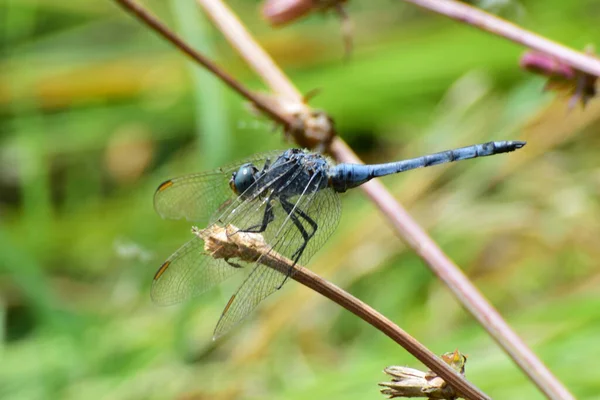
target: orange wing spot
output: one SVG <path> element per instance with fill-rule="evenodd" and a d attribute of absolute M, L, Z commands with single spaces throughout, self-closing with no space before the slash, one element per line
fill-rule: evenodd
<path fill-rule="evenodd" d="M 157 192 L 160 192 L 165 190 L 171 186 L 173 185 L 173 184 L 172 180 L 168 180 L 159 185 Z"/>
<path fill-rule="evenodd" d="M 169 266 L 171 262 L 169 261 L 165 261 L 158 270 L 155 275 L 154 278 L 155 281 L 159 279 Z"/>
<path fill-rule="evenodd" d="M 228 302 L 222 314 L 226 314 L 232 304 L 235 299 L 236 295 L 233 295 Z"/>

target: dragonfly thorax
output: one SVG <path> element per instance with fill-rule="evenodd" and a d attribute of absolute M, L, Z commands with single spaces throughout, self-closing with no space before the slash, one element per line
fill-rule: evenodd
<path fill-rule="evenodd" d="M 251 163 L 246 163 L 241 166 L 237 171 L 233 172 L 229 182 L 229 186 L 235 194 L 240 195 L 253 185 L 256 181 L 259 170 Z"/>

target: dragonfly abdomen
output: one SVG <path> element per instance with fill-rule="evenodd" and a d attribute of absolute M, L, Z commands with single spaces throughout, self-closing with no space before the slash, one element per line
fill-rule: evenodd
<path fill-rule="evenodd" d="M 374 178 L 424 167 L 462 160 L 509 152 L 516 150 L 524 146 L 527 142 L 517 141 L 496 141 L 479 144 L 432 154 L 415 158 L 391 163 L 370 165 L 350 164 L 340 164 L 330 169 L 329 177 L 329 183 L 337 192 L 343 192 L 350 188 L 359 186 Z"/>

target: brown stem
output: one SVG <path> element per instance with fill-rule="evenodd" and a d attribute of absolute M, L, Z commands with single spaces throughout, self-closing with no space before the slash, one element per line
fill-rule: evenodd
<path fill-rule="evenodd" d="M 404 348 L 425 365 L 441 377 L 458 392 L 463 394 L 464 398 L 475 399 L 489 399 L 489 397 L 465 379 L 418 341 L 390 320 L 374 309 L 342 289 L 305 268 L 299 267 L 293 278 L 297 281 L 331 300 L 359 317 L 386 335 Z"/>
<path fill-rule="evenodd" d="M 292 270 L 291 278 L 317 292 L 346 309 L 373 326 L 399 344 L 425 365 L 441 377 L 463 397 L 470 399 L 491 399 L 415 339 L 390 320 L 369 306 L 347 292 L 309 270 L 274 252 L 260 234 L 241 232 L 238 228 L 233 226 L 221 227 L 217 225 L 213 225 L 203 230 L 193 229 L 194 233 L 200 237 L 205 243 L 205 251 L 213 257 L 219 259 L 237 259 L 250 263 L 256 262 L 270 268 L 277 270 L 284 276 Z"/>
<path fill-rule="evenodd" d="M 485 31 L 502 37 L 524 46 L 552 56 L 578 70 L 600 77 L 600 59 L 572 49 L 524 29 L 520 27 L 465 3 L 453 0 L 402 0 L 435 12 Z"/>
<path fill-rule="evenodd" d="M 261 71 L 260 75 L 266 85 L 272 89 L 274 93 L 284 96 L 287 100 L 302 104 L 303 99 L 302 95 L 289 80 L 277 65 L 260 46 L 256 45 L 255 41 L 237 17 L 229 8 L 226 4 L 220 1 L 208 0 L 196 0 L 233 47 L 237 50 L 246 62 L 256 71 Z"/>
<path fill-rule="evenodd" d="M 262 111 L 275 121 L 287 127 L 293 124 L 292 119 L 281 113 L 271 104 L 253 93 L 236 80 L 213 62 L 191 47 L 162 23 L 146 9 L 132 0 L 114 0 L 118 3 L 127 11 L 133 14 L 141 21 L 192 59 L 213 73 L 222 81 L 235 91 L 253 103 L 258 109 Z"/>

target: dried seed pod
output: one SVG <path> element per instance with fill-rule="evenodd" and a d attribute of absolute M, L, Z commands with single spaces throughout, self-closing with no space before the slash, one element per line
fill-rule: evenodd
<path fill-rule="evenodd" d="M 461 396 L 440 377 L 432 371 L 425 372 L 411 368 L 398 366 L 391 366 L 384 369 L 384 372 L 392 378 L 392 382 L 383 382 L 378 385 L 385 387 L 379 391 L 390 398 L 406 397 L 413 398 L 422 397 L 430 399 L 441 399 L 454 400 Z M 467 357 L 456 350 L 452 352 L 445 353 L 441 356 L 442 360 L 459 373 L 464 376 Z"/>

